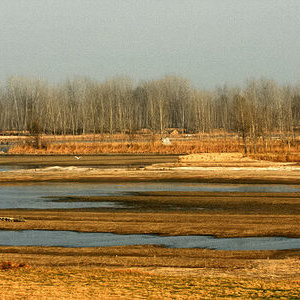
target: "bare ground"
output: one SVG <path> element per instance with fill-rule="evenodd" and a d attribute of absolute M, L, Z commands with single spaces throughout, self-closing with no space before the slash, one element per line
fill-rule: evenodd
<path fill-rule="evenodd" d="M 234 154 L 203 154 L 195 156 L 180 157 L 178 162 L 168 162 L 168 161 L 177 159 L 173 157 L 160 157 L 163 163 L 155 163 L 149 166 L 135 167 L 128 169 L 117 168 L 115 169 L 101 169 L 87 166 L 90 164 L 85 161 L 85 157 L 77 161 L 73 156 L 68 158 L 73 160 L 74 165 L 70 166 L 70 162 L 59 163 L 56 156 L 46 156 L 45 158 L 52 167 L 2 172 L 0 180 L 1 183 L 33 182 L 52 181 L 62 181 L 85 182 L 92 181 L 97 182 L 130 181 L 134 182 L 139 181 L 173 181 L 196 182 L 220 182 L 243 183 L 273 183 L 298 184 L 300 176 L 300 166 L 295 163 L 277 163 L 265 161 L 258 161 L 243 157 L 238 153 Z M 12 163 L 12 157 L 8 156 L 1 156 L 3 165 L 7 159 L 7 164 Z M 23 161 L 28 159 L 28 157 L 17 157 L 19 164 Z M 114 156 L 105 158 L 108 163 L 115 159 Z M 100 158 L 93 156 L 93 162 Z M 143 155 L 137 160 L 143 161 Z M 152 162 L 156 159 L 153 157 Z M 68 165 L 68 167 L 62 167 Z"/>

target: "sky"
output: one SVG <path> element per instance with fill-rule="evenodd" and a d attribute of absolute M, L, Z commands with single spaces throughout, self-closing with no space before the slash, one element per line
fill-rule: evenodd
<path fill-rule="evenodd" d="M 240 85 L 247 79 L 271 78 L 282 84 L 300 84 L 300 0 L 294 0 L 25 0 L 0 0 L 0 80 L 4 81 L 11 76 L 23 76 L 31 78 L 40 78 L 54 83 L 79 76 L 101 81 L 117 76 L 128 76 L 137 82 L 144 80 L 158 79 L 166 75 L 176 75 L 189 79 L 194 86 L 202 88 L 213 88 L 222 84 Z"/>

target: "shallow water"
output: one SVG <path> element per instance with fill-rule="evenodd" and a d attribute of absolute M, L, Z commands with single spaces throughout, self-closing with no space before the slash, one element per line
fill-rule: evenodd
<path fill-rule="evenodd" d="M 125 235 L 109 233 L 82 233 L 71 231 L 58 231 L 36 230 L 25 230 L 21 231 L 0 231 L 0 246 L 50 246 L 73 247 L 103 247 L 114 246 L 137 245 L 161 245 L 170 248 L 203 248 L 221 250 L 273 250 L 300 249 L 300 238 L 272 237 L 231 238 L 216 238 L 212 236 L 161 236 L 145 234 L 133 234 Z"/>
<path fill-rule="evenodd" d="M 36 165 L 1 165 L 0 168 L 0 172 L 4 172 L 16 170 L 33 169 L 37 169 L 41 167 L 42 166 Z"/>
<path fill-rule="evenodd" d="M 84 183 L 44 183 L 21 185 L 0 185 L 0 209 L 51 209 L 90 208 L 102 207 L 113 208 L 122 208 L 122 204 L 110 202 L 58 202 L 46 197 L 75 196 L 104 196 L 123 195 L 132 192 L 163 191 L 197 191 L 220 192 L 300 192 L 300 186 L 290 185 L 257 185 L 235 184 L 215 184 L 177 183 L 172 183 Z"/>
<path fill-rule="evenodd" d="M 49 168 L 63 168 L 74 167 L 72 166 L 62 166 L 62 167 L 46 165 L 0 165 L 0 172 L 6 172 L 16 170 L 33 169 L 37 169 L 39 170 Z M 130 169 L 135 167 L 137 166 L 131 165 L 85 165 L 83 166 L 76 166 L 76 168 L 84 168 L 103 169 Z M 0 175 L 1 177 L 1 173 Z"/>

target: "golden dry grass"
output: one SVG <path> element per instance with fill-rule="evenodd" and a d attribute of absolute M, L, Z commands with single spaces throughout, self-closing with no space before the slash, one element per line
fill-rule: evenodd
<path fill-rule="evenodd" d="M 82 267 L 62 268 L 44 268 L 37 268 L 0 272 L 1 295 L 1 299 L 115 299 L 208 299 L 223 298 L 227 299 L 236 298 L 250 299 L 281 298 L 285 298 L 294 299 L 298 298 L 300 291 L 300 285 L 299 278 L 295 278 L 291 280 L 283 279 L 276 280 L 266 279 L 229 278 L 225 276 L 212 278 L 207 276 L 193 276 L 186 274 L 174 275 L 167 275 L 159 274 L 133 269 L 112 270 L 100 268 L 86 268 Z"/>
<path fill-rule="evenodd" d="M 17 263 L 10 261 L 4 261 L 0 262 L 0 271 L 7 270 L 23 268 L 29 268 L 29 265 L 24 263 Z"/>
<path fill-rule="evenodd" d="M 160 154 L 184 154 L 204 152 L 237 152 L 242 150 L 240 145 L 226 143 L 225 141 L 216 141 L 212 143 L 203 141 L 203 142 L 188 141 L 186 142 L 175 142 L 170 145 L 164 145 L 160 142 L 131 142 L 91 143 L 86 143 L 78 142 L 58 144 L 53 143 L 51 144 L 46 144 L 44 148 L 38 149 L 28 144 L 14 146 L 9 152 L 11 154 L 20 154 L 24 153 L 31 154 L 88 154 L 95 153 L 93 154 L 112 153 L 136 153 L 143 154 L 147 153 Z M 210 151 L 213 147 L 214 151 Z"/>
<path fill-rule="evenodd" d="M 41 147 L 37 148 L 31 143 L 18 144 L 12 147 L 9 151 L 10 154 L 48 154 L 71 155 L 105 154 L 109 153 L 114 154 L 175 154 L 214 153 L 228 153 L 235 152 L 244 153 L 244 148 L 242 140 L 233 135 L 225 133 L 217 133 L 208 135 L 204 134 L 196 135 L 180 135 L 173 137 L 171 145 L 163 145 L 159 139 L 160 135 L 128 135 L 124 134 L 106 135 L 90 135 L 68 136 L 47 136 L 45 135 L 41 137 Z M 283 137 L 282 139 L 267 139 L 269 140 L 258 139 L 255 148 L 249 140 L 249 156 L 255 159 L 262 160 L 267 160 L 275 162 L 300 162 L 300 141 L 298 137 L 291 140 Z"/>
<path fill-rule="evenodd" d="M 219 153 L 238 152 L 243 153 L 244 149 L 243 142 L 235 137 L 214 138 L 210 137 L 201 137 L 201 140 L 195 136 L 192 138 L 179 140 L 174 140 L 171 145 L 164 145 L 156 139 L 150 141 L 138 136 L 137 141 L 131 142 L 125 139 L 121 142 L 111 142 L 107 141 L 99 142 L 81 142 L 88 137 L 84 137 L 76 142 L 68 142 L 67 138 L 64 143 L 55 143 L 44 136 L 43 146 L 38 149 L 29 143 L 16 145 L 9 150 L 9 154 L 92 154 L 115 153 L 128 153 L 143 154 L 147 153 L 158 154 L 182 154 L 205 153 Z M 300 140 L 295 140 L 288 143 L 284 140 L 270 140 L 267 145 L 260 139 L 257 143 L 255 153 L 252 147 L 249 148 L 249 155 L 254 158 L 274 161 L 291 162 L 300 162 Z"/>

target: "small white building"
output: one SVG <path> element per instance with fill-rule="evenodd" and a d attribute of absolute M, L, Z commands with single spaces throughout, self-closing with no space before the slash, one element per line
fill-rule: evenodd
<path fill-rule="evenodd" d="M 171 142 L 169 137 L 166 137 L 161 139 L 163 145 L 171 145 Z"/>

